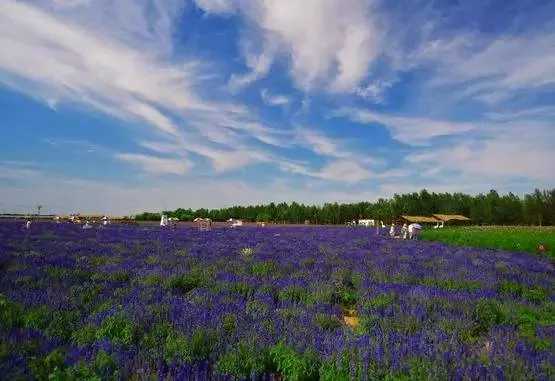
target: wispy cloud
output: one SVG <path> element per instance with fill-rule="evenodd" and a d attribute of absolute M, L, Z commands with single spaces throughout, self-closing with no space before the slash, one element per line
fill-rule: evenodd
<path fill-rule="evenodd" d="M 238 146 L 248 148 L 247 142 L 253 139 L 271 146 L 283 146 L 284 131 L 265 126 L 246 106 L 208 99 L 200 94 L 198 88 L 202 87 L 205 69 L 201 62 L 188 56 L 184 61 L 175 62 L 171 58 L 174 20 L 182 4 L 178 0 L 165 1 L 149 0 L 115 3 L 103 0 L 96 2 L 73 2 L 70 8 L 59 2 L 50 7 L 45 3 L 40 6 L 6 0 L 0 0 L 0 41 L 4 48 L 0 52 L 0 66 L 4 71 L 0 76 L 0 82 L 34 97 L 41 97 L 47 102 L 69 102 L 83 104 L 93 109 L 127 121 L 139 121 L 157 128 L 151 131 L 141 130 L 137 131 L 181 144 L 185 135 L 193 131 L 206 144 L 211 142 L 230 147 L 233 152 Z M 221 170 L 247 164 L 252 160 L 244 159 L 258 155 L 242 155 L 229 153 L 222 156 L 215 166 Z M 227 156 L 234 158 L 232 166 L 223 163 Z M 283 98 L 274 98 L 272 102 L 282 104 Z M 97 28 L 101 19 L 103 27 Z"/>
<path fill-rule="evenodd" d="M 284 163 L 281 164 L 282 170 L 297 174 L 334 182 L 351 184 L 355 184 L 365 180 L 371 179 L 375 176 L 373 172 L 363 167 L 355 161 L 346 159 L 337 159 L 322 167 L 320 170 L 312 170 L 300 164 Z"/>
<path fill-rule="evenodd" d="M 131 153 L 120 153 L 115 155 L 116 159 L 139 166 L 142 170 L 151 173 L 163 173 L 181 175 L 188 173 L 192 167 L 192 163 L 183 159 L 175 159 L 163 158 L 146 155 Z"/>
<path fill-rule="evenodd" d="M 279 106 L 287 104 L 291 101 L 290 100 L 289 98 L 283 95 L 270 95 L 268 89 L 261 89 L 260 94 L 263 101 L 266 105 L 275 106 Z"/>
<path fill-rule="evenodd" d="M 414 117 L 408 117 L 385 114 L 362 109 L 344 108 L 332 113 L 333 116 L 343 116 L 360 123 L 367 124 L 377 124 L 382 125 L 388 128 L 393 138 L 403 143 L 416 146 L 429 144 L 434 138 L 465 133 L 477 129 L 481 123 L 460 123 L 426 118 Z"/>
<path fill-rule="evenodd" d="M 254 42 L 261 48 L 257 59 L 253 49 L 245 49 L 247 65 L 251 70 L 251 74 L 243 77 L 238 82 L 249 83 L 266 74 L 274 56 L 285 56 L 290 57 L 291 74 L 299 88 L 307 90 L 319 85 L 323 85 L 334 91 L 353 91 L 361 79 L 366 76 L 369 65 L 377 55 L 379 43 L 371 7 L 368 2 L 361 0 L 320 0 L 244 1 L 194 0 L 199 7 L 210 13 L 238 13 L 256 27 L 246 30 L 244 39 L 251 48 Z"/>

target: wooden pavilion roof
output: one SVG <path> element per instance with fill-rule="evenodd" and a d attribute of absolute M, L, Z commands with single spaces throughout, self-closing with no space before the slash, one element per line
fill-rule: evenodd
<path fill-rule="evenodd" d="M 470 221 L 470 219 L 469 218 L 462 215 L 455 215 L 437 214 L 433 214 L 434 217 L 442 221 L 446 222 L 454 220 L 457 221 Z"/>
<path fill-rule="evenodd" d="M 436 217 L 418 216 L 401 216 L 403 219 L 409 222 L 414 223 L 436 223 L 440 222 L 440 220 L 435 218 Z"/>

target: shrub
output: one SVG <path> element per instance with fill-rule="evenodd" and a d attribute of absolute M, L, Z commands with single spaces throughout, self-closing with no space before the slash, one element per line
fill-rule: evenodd
<path fill-rule="evenodd" d="M 264 261 L 266 262 L 254 263 L 252 264 L 250 268 L 251 270 L 251 274 L 255 276 L 268 276 L 276 272 L 277 266 L 273 261 Z"/>
<path fill-rule="evenodd" d="M 207 360 L 210 356 L 211 353 L 217 342 L 217 335 L 213 330 L 204 328 L 196 328 L 190 336 L 181 335 L 179 334 L 167 336 L 164 346 L 164 357 L 166 361 L 170 361 L 176 358 L 188 362 L 193 362 L 197 360 Z"/>
<path fill-rule="evenodd" d="M 0 317 L 1 327 L 9 329 L 10 328 L 22 325 L 23 307 L 18 304 L 11 302 L 7 300 L 0 294 Z"/>
<path fill-rule="evenodd" d="M 151 265 L 159 264 L 160 262 L 160 257 L 154 255 L 150 255 L 146 258 L 145 262 L 146 264 Z"/>
<path fill-rule="evenodd" d="M 134 343 L 137 333 L 137 329 L 129 316 L 122 312 L 119 312 L 106 318 L 101 324 L 99 328 L 96 332 L 96 339 L 105 338 L 111 339 L 114 343 L 121 344 L 128 347 Z"/>
<path fill-rule="evenodd" d="M 55 338 L 65 340 L 69 340 L 71 337 L 73 332 L 78 326 L 81 320 L 81 315 L 79 311 L 75 310 L 61 310 L 53 312 L 48 326 L 45 331 L 46 335 Z"/>
<path fill-rule="evenodd" d="M 288 301 L 296 303 L 304 302 L 306 298 L 306 292 L 303 288 L 295 286 L 289 286 L 280 290 L 278 294 L 278 299 L 282 301 Z"/>
<path fill-rule="evenodd" d="M 485 299 L 481 299 L 477 302 L 474 317 L 474 324 L 475 322 L 474 334 L 478 335 L 482 335 L 488 332 L 492 327 L 505 321 L 505 317 L 502 310 L 501 305 L 498 301 Z"/>
<path fill-rule="evenodd" d="M 319 380 L 319 362 L 317 356 L 311 352 L 307 352 L 302 355 L 298 355 L 294 350 L 283 343 L 279 343 L 270 349 L 270 356 L 279 374 L 289 381 L 304 381 Z"/>
<path fill-rule="evenodd" d="M 43 306 L 36 308 L 30 309 L 24 314 L 23 323 L 24 327 L 31 328 L 37 330 L 41 330 L 47 327 L 47 320 L 49 313 L 48 307 Z"/>
<path fill-rule="evenodd" d="M 312 317 L 312 323 L 322 329 L 328 331 L 334 330 L 341 327 L 341 322 L 336 316 L 327 314 L 317 313 Z"/>
<path fill-rule="evenodd" d="M 252 374 L 262 375 L 260 374 L 271 372 L 274 368 L 270 357 L 267 351 L 256 347 L 252 342 L 240 341 L 236 346 L 221 357 L 215 366 L 216 371 L 221 374 L 228 375 L 239 378 L 250 378 Z"/>

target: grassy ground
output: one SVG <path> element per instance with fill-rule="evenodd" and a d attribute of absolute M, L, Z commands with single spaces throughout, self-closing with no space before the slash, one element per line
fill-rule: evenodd
<path fill-rule="evenodd" d="M 555 257 L 555 227 L 526 227 L 504 226 L 490 226 L 488 227 L 463 227 L 432 230 L 426 230 L 421 233 L 421 237 L 427 240 L 440 241 L 454 245 L 500 249 L 527 252 L 537 254 L 542 254 L 539 248 L 540 243 L 546 248 L 543 254 L 551 257 Z"/>

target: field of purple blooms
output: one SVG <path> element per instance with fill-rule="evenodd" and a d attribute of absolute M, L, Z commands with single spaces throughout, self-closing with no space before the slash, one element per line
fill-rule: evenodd
<path fill-rule="evenodd" d="M 555 312 L 555 273 L 550 258 L 492 250 L 448 246 L 441 243 L 395 240 L 371 230 L 342 227 L 273 227 L 198 231 L 192 228 L 116 226 L 86 230 L 70 224 L 35 223 L 28 232 L 19 222 L 1 222 L 0 227 L 0 374 L 2 379 L 79 380 L 413 380 L 554 380 Z M 354 324 L 347 325 L 343 316 L 350 315 Z"/>

